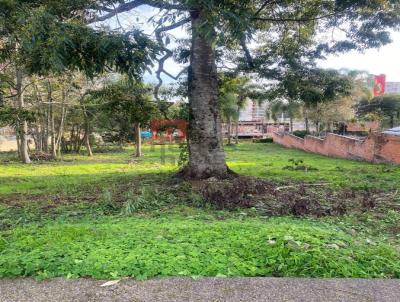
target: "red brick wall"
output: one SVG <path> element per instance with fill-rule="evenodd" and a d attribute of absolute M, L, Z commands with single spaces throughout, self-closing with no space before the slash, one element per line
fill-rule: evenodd
<path fill-rule="evenodd" d="M 303 139 L 290 134 L 273 133 L 274 142 L 287 147 L 301 149 L 308 152 L 311 152 L 329 156 L 349 159 L 364 160 L 372 162 L 383 162 L 400 164 L 400 137 L 396 136 L 381 134 L 373 134 L 363 140 L 355 139 L 333 134 L 328 134 L 326 138 L 322 139 L 311 136 L 307 136 Z"/>

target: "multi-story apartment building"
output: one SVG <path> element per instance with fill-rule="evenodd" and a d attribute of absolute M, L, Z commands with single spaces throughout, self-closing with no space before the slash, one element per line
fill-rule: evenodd
<path fill-rule="evenodd" d="M 392 94 L 390 93 L 400 94 L 400 82 L 386 82 L 385 89 L 385 94 Z"/>

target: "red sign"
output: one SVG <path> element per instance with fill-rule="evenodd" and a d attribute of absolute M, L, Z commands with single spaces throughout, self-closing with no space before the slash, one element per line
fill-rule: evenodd
<path fill-rule="evenodd" d="M 374 83 L 373 92 L 374 96 L 376 96 L 383 95 L 385 92 L 386 76 L 383 74 L 379 75 L 374 76 Z"/>
<path fill-rule="evenodd" d="M 161 130 L 162 129 L 166 130 L 165 131 L 165 135 L 171 142 L 175 131 L 177 132 L 177 137 L 181 139 L 185 139 L 187 135 L 187 132 L 188 122 L 184 120 L 152 120 L 150 124 L 152 135 L 153 140 L 159 138 Z"/>

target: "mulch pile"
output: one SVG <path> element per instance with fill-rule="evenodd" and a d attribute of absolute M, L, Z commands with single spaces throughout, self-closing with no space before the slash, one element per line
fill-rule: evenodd
<path fill-rule="evenodd" d="M 352 212 L 367 211 L 371 209 L 377 210 L 389 207 L 394 209 L 400 211 L 400 198 L 397 192 L 386 192 L 375 190 L 362 191 L 346 190 L 334 190 L 324 183 L 288 183 L 283 185 L 278 183 L 263 179 L 251 177 L 239 177 L 229 180 L 225 180 L 209 179 L 195 185 L 193 189 L 199 193 L 204 199 L 222 209 L 249 208 L 253 207 L 263 214 L 270 216 L 290 215 L 301 216 L 309 215 L 318 217 L 325 216 L 337 216 Z"/>

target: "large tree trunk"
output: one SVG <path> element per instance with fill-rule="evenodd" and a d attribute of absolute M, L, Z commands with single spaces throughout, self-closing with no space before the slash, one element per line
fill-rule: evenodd
<path fill-rule="evenodd" d="M 225 156 L 223 148 L 223 142 L 221 139 L 221 124 L 218 107 L 218 94 L 217 71 L 215 61 L 215 52 L 212 46 L 212 42 L 206 38 L 199 28 L 201 24 L 206 23 L 201 11 L 192 10 L 191 14 L 192 22 L 192 35 L 191 62 L 189 70 L 188 89 L 190 111 L 189 130 L 189 163 L 182 171 L 182 175 L 187 178 L 200 179 L 204 179 L 212 177 L 223 178 L 228 177 L 229 173 L 225 160 Z"/>
<path fill-rule="evenodd" d="M 24 118 L 19 124 L 20 149 L 20 154 L 22 162 L 27 164 L 31 163 L 31 162 L 28 151 L 28 140 L 27 138 L 28 126 L 27 122 Z M 16 73 L 16 82 L 17 98 L 17 102 L 20 110 L 23 110 L 25 106 L 24 101 L 23 93 L 22 89 L 23 79 L 22 71 L 17 68 Z"/>
<path fill-rule="evenodd" d="M 141 157 L 142 155 L 142 149 L 141 134 L 141 130 L 140 123 L 135 123 L 135 157 Z"/>

